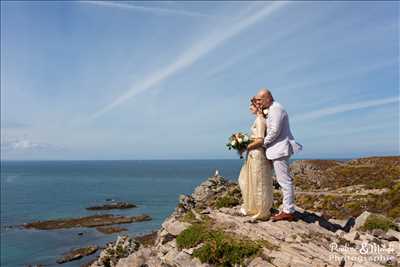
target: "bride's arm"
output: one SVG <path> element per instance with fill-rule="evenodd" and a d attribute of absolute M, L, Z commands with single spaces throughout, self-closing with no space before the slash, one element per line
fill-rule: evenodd
<path fill-rule="evenodd" d="M 255 149 L 256 149 L 263 146 L 263 138 L 257 138 L 249 144 L 247 148 L 248 151 Z"/>
<path fill-rule="evenodd" d="M 254 140 L 248 145 L 247 150 L 249 151 L 263 146 L 265 133 L 266 124 L 265 123 L 265 119 L 261 116 L 263 115 L 258 115 L 256 122 L 256 136 Z"/>

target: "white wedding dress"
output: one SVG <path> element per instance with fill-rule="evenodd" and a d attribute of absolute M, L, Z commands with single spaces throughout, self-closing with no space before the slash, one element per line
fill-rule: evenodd
<path fill-rule="evenodd" d="M 271 166 L 265 155 L 265 149 L 261 147 L 250 151 L 241 169 L 238 180 L 239 186 L 242 194 L 243 202 L 241 209 L 246 215 L 252 215 L 252 218 L 257 219 L 267 219 L 271 216 L 270 209 L 273 203 L 273 193 L 272 170 Z M 251 138 L 265 138 L 266 123 L 265 120 L 262 116 L 257 116 L 251 128 Z"/>

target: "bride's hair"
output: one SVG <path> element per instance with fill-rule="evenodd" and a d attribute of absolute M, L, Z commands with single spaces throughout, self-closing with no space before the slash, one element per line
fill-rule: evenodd
<path fill-rule="evenodd" d="M 263 112 L 263 107 L 261 105 L 257 104 L 255 97 L 254 96 L 251 100 L 251 105 L 252 105 L 256 108 L 257 112 L 257 114 L 261 114 L 264 118 L 265 116 L 265 114 Z"/>

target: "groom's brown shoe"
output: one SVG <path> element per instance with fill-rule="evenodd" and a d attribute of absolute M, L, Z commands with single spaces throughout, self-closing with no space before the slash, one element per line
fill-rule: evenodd
<path fill-rule="evenodd" d="M 295 219 L 295 217 L 293 213 L 288 213 L 282 212 L 272 217 L 272 222 L 280 221 L 284 220 L 289 221 L 294 221 Z"/>

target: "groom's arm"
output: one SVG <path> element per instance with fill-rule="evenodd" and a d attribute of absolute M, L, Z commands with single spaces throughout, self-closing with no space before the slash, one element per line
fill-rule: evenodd
<path fill-rule="evenodd" d="M 279 135 L 282 127 L 282 123 L 284 115 L 284 110 L 278 107 L 274 107 L 269 110 L 270 124 L 268 125 L 266 137 L 264 139 L 264 146 L 266 146 L 274 141 Z"/>

